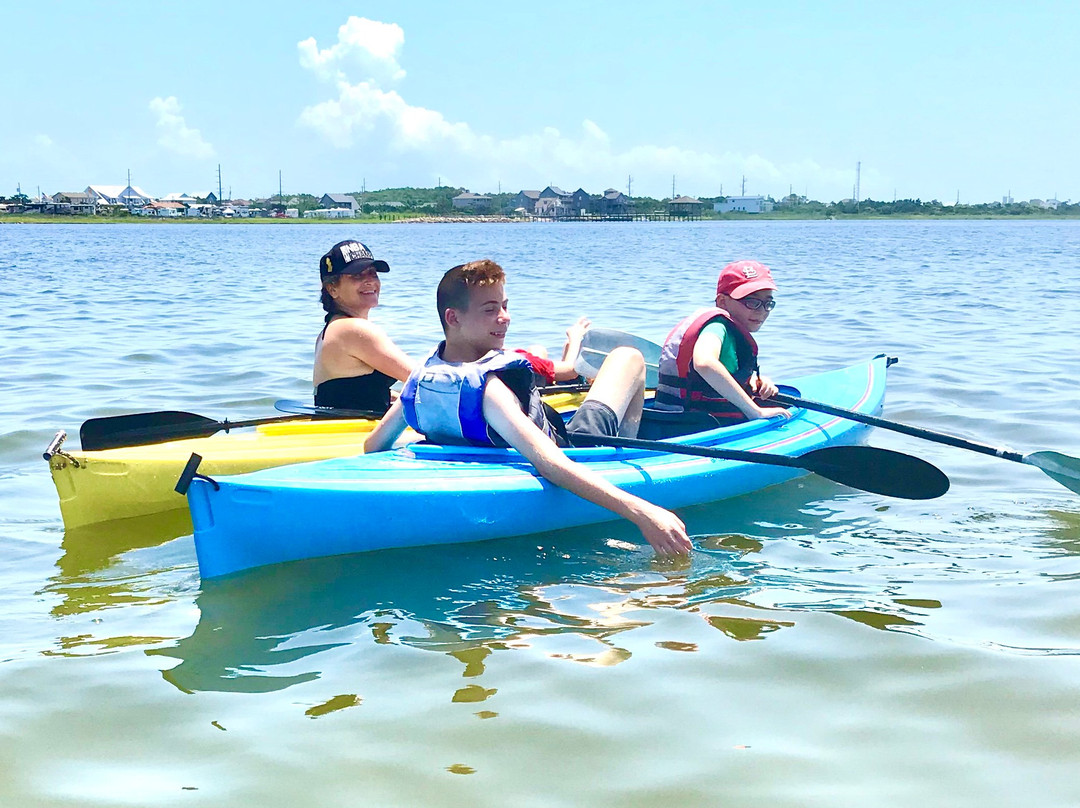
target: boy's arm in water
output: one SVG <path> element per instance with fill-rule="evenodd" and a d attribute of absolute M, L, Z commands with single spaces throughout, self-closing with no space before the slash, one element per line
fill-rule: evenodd
<path fill-rule="evenodd" d="M 658 555 L 679 555 L 689 553 L 692 547 L 683 523 L 675 514 L 621 490 L 594 473 L 569 459 L 522 411 L 517 399 L 505 384 L 497 379 L 490 379 L 486 385 L 483 402 L 483 412 L 486 421 L 505 441 L 527 458 L 545 479 L 634 523 Z"/>

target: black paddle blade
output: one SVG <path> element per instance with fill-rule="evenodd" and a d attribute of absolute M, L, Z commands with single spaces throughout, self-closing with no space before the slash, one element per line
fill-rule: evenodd
<path fill-rule="evenodd" d="M 948 477 L 939 469 L 925 460 L 895 451 L 875 447 L 859 446 L 835 446 L 811 451 L 797 457 L 802 468 L 839 483 L 870 492 L 898 498 L 921 500 L 940 497 L 948 491 L 950 484 Z"/>
<path fill-rule="evenodd" d="M 150 444 L 159 442 L 179 431 L 187 432 L 186 426 L 197 433 L 204 430 L 207 435 L 212 434 L 220 428 L 219 422 L 196 414 L 177 411 L 161 411 L 88 419 L 80 429 L 81 450 L 94 451 L 129 446 Z"/>

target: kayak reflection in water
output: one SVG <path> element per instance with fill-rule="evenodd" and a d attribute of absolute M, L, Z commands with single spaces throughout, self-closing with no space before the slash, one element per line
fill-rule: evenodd
<path fill-rule="evenodd" d="M 383 329 L 368 319 L 370 311 L 378 305 L 381 288 L 380 274 L 390 271 L 386 261 L 374 259 L 370 250 L 361 242 L 346 240 L 335 245 L 320 259 L 319 267 L 322 283 L 321 300 L 326 313 L 326 324 L 316 341 L 313 377 L 315 404 L 319 406 L 385 412 L 390 406 L 392 385 L 407 378 L 414 363 L 387 335 Z"/>
<path fill-rule="evenodd" d="M 730 263 L 720 271 L 714 308 L 701 309 L 681 320 L 667 336 L 661 352 L 658 387 L 653 406 L 656 410 L 685 414 L 685 418 L 654 423 L 646 418 L 648 438 L 664 438 L 744 421 L 789 415 L 785 408 L 760 404 L 777 393 L 776 385 L 758 372 L 758 348 L 753 336 L 765 323 L 776 304 L 773 294 L 777 289 L 769 268 L 756 261 L 744 260 Z"/>
<path fill-rule="evenodd" d="M 601 367 L 585 401 L 567 424 L 541 402 L 534 377 L 535 364 L 520 353 L 503 351 L 510 320 L 503 268 L 487 259 L 453 267 L 444 276 L 437 290 L 438 309 L 446 338 L 409 377 L 400 396 L 365 443 L 366 453 L 389 449 L 407 424 L 433 443 L 512 447 L 525 456 L 545 479 L 634 523 L 659 555 L 686 554 L 692 548 L 683 523 L 675 514 L 621 490 L 568 458 L 558 447 L 568 445 L 574 432 L 611 437 L 636 436 L 643 408 L 645 367 L 641 352 L 623 346 L 612 351 Z"/>

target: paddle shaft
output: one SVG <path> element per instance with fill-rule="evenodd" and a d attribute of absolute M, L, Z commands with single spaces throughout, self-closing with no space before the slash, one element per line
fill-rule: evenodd
<path fill-rule="evenodd" d="M 548 395 L 562 393 L 569 393 L 588 392 L 591 388 L 591 384 L 587 383 L 574 383 L 562 384 L 557 383 L 537 388 L 540 395 Z"/>
<path fill-rule="evenodd" d="M 334 418 L 355 418 L 380 419 L 383 415 L 377 412 L 311 405 L 297 400 L 282 399 L 275 402 L 275 409 L 295 415 L 312 415 L 317 417 Z M 571 383 L 569 384 L 557 384 L 537 388 L 541 395 L 565 394 L 587 392 L 591 389 L 591 385 L 587 383 Z"/>
<path fill-rule="evenodd" d="M 746 451 L 670 443 L 666 441 L 656 441 L 618 437 L 596 436 L 577 433 L 571 436 L 573 444 L 583 446 L 590 445 L 635 448 L 653 451 L 699 456 L 717 459 L 774 465 L 792 468 L 804 468 L 798 457 L 793 457 Z"/>
<path fill-rule="evenodd" d="M 814 401 L 810 401 L 794 396 L 779 393 L 770 399 L 779 403 L 795 406 L 836 416 L 907 435 L 1020 463 L 1024 463 L 1024 455 L 1014 451 L 973 442 L 962 438 L 872 416 Z"/>
<path fill-rule="evenodd" d="M 301 417 L 296 415 L 277 416 L 231 422 L 227 420 L 217 421 L 203 420 L 202 416 L 191 414 L 193 419 L 200 419 L 189 424 L 179 423 L 115 431 L 96 435 L 92 439 L 84 438 L 82 450 L 91 451 L 141 445 L 174 439 L 209 436 L 223 430 L 227 432 L 232 429 L 293 420 L 297 420 Z"/>

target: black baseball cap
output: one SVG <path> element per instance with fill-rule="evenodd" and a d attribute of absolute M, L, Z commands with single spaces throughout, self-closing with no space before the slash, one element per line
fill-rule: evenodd
<path fill-rule="evenodd" d="M 377 272 L 389 272 L 389 265 L 384 261 L 375 259 L 367 246 L 355 240 L 347 240 L 335 244 L 319 261 L 320 276 L 323 281 L 346 274 L 358 274 L 369 268 L 373 267 Z"/>

